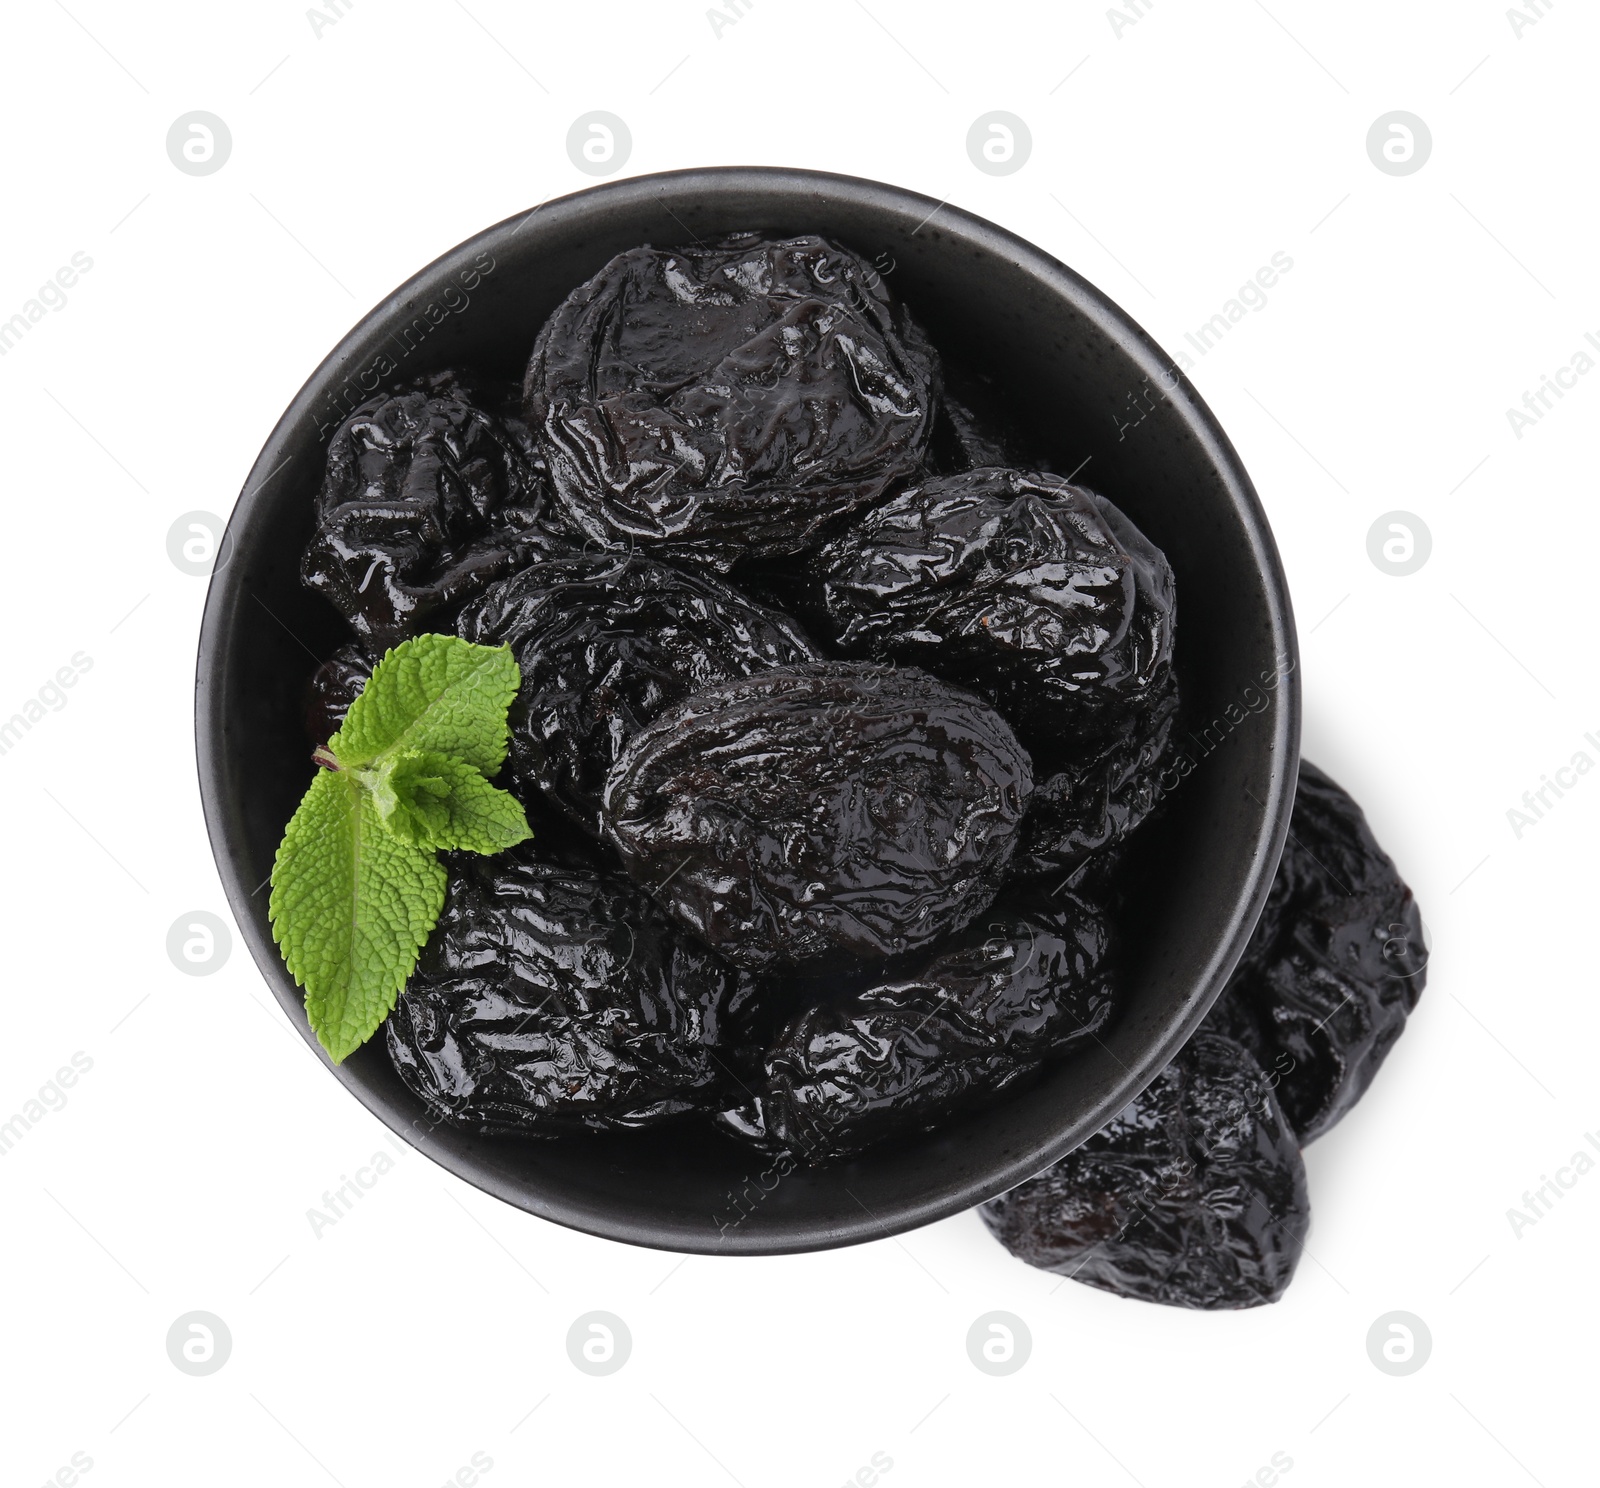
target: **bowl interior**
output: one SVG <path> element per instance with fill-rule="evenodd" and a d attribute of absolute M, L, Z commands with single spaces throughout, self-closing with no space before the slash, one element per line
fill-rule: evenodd
<path fill-rule="evenodd" d="M 995 404 L 1028 427 L 1055 467 L 1113 499 L 1169 555 L 1178 584 L 1177 658 L 1186 730 L 1162 817 L 1139 834 L 1140 891 L 1126 934 L 1126 1006 L 1101 1042 L 1052 1066 L 1036 1084 L 997 1107 L 840 1166 L 791 1170 L 696 1125 L 541 1141 L 477 1137 L 430 1125 L 375 1038 L 334 1074 L 389 1126 L 461 1177 L 534 1214 L 615 1239 L 707 1253 L 773 1253 L 852 1243 L 924 1224 L 996 1195 L 1064 1155 L 1130 1100 L 1169 1061 L 1214 999 L 1255 921 L 1282 847 L 1297 760 L 1299 702 L 1293 626 L 1277 553 L 1249 480 L 1209 412 L 1148 338 L 1118 308 L 1052 258 L 991 224 L 907 191 L 850 178 L 772 169 L 682 171 L 591 188 L 495 226 L 438 260 L 371 312 L 314 373 L 271 434 L 235 508 L 205 611 L 197 672 L 197 742 L 202 794 L 214 852 L 240 928 L 277 996 L 312 1047 L 300 996 L 271 941 L 264 884 L 283 828 L 313 773 L 301 724 L 302 693 L 313 666 L 349 637 L 341 617 L 297 580 L 328 437 L 344 412 L 392 379 L 458 365 L 519 379 L 537 329 L 562 297 L 619 251 L 646 242 L 666 247 L 742 229 L 824 233 L 876 261 L 949 362 L 986 381 Z"/>

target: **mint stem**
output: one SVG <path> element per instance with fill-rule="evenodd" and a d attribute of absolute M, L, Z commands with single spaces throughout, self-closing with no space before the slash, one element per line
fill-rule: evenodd
<path fill-rule="evenodd" d="M 325 745 L 319 745 L 312 753 L 311 757 L 316 763 L 324 768 L 337 771 L 341 768 L 338 759 Z"/>

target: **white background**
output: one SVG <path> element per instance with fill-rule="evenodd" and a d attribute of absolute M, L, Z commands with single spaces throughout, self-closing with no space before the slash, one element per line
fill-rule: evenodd
<path fill-rule="evenodd" d="M 1591 1483 L 1597 1174 L 1517 1236 L 1506 1214 L 1599 1130 L 1593 937 L 1600 772 L 1586 776 L 1518 839 L 1506 813 L 1600 731 L 1593 653 L 1597 376 L 1585 378 L 1519 439 L 1505 413 L 1596 334 L 1594 10 L 1563 0 L 1518 33 L 1501 2 L 1129 1 L 1119 29 L 1102 5 L 1013 3 L 937 11 L 909 0 L 758 0 L 718 33 L 699 0 L 523 7 L 506 0 L 358 2 L 317 31 L 301 5 L 13 1 L 5 10 L 0 321 L 81 250 L 94 266 L 0 361 L 6 568 L 0 718 L 19 708 L 80 651 L 93 666 L 0 762 L 5 922 L 0 1118 L 19 1109 L 79 1050 L 94 1067 L 0 1159 L 0 1481 L 33 1488 L 83 1452 L 88 1484 L 436 1485 L 487 1453 L 487 1481 L 836 1486 L 884 1452 L 887 1486 L 1030 1482 L 1229 1488 L 1287 1453 L 1289 1485 Z M 166 955 L 168 927 L 194 909 L 227 915 L 199 813 L 191 741 L 192 664 L 205 584 L 168 561 L 168 526 L 193 509 L 224 515 L 282 406 L 349 325 L 405 276 L 483 225 L 590 182 L 566 156 L 568 125 L 593 108 L 624 117 L 635 142 L 623 173 L 716 163 L 797 164 L 886 179 L 981 213 L 1045 247 L 1104 288 L 1173 352 L 1279 249 L 1294 268 L 1192 371 L 1258 484 L 1288 567 L 1304 648 L 1305 752 L 1354 792 L 1418 893 L 1435 942 L 1428 992 L 1369 1098 L 1307 1156 L 1315 1214 L 1309 1254 L 1280 1305 L 1211 1316 L 1124 1302 L 1011 1261 L 970 1213 L 900 1239 L 808 1258 L 688 1261 L 580 1237 L 501 1206 L 408 1151 L 339 1225 L 314 1236 L 306 1211 L 387 1143 L 294 1034 L 240 945 L 214 976 L 182 976 Z M 566 1328 L 593 1308 L 625 1318 L 635 1345 L 622 1371 L 591 1379 L 567 1361 Z M 967 1361 L 968 1326 L 995 1308 L 1025 1319 L 1034 1348 L 1020 1372 L 992 1379 Z M 195 1308 L 225 1319 L 234 1347 L 220 1372 L 193 1379 L 167 1360 L 168 1325 Z M 1394 1379 L 1368 1361 L 1368 1326 L 1394 1308 L 1425 1319 L 1434 1347 L 1421 1371 Z M 224 169 L 193 178 L 167 159 L 168 126 L 196 108 L 222 116 L 234 140 Z M 968 126 L 995 108 L 1026 120 L 1033 155 L 1014 175 L 986 176 L 967 157 Z M 1434 140 L 1425 168 L 1396 178 L 1368 159 L 1368 126 L 1394 108 L 1422 116 Z M 1424 519 L 1434 551 L 1409 578 L 1382 573 L 1366 552 L 1373 520 L 1397 508 Z"/>

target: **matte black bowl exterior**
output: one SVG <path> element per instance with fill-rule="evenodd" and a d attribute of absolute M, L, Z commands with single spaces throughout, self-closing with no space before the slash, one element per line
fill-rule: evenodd
<path fill-rule="evenodd" d="M 292 1023 L 322 1057 L 269 931 L 264 883 L 283 829 L 312 775 L 300 704 L 313 663 L 348 638 L 341 618 L 297 579 L 328 437 L 345 410 L 391 379 L 460 364 L 519 378 L 537 331 L 554 305 L 619 251 L 644 243 L 667 246 L 742 229 L 833 236 L 879 264 L 947 358 L 989 373 L 1066 472 L 1089 459 L 1081 479 L 1122 506 L 1170 558 L 1179 583 L 1178 668 L 1184 691 L 1187 774 L 1171 773 L 1167 816 L 1147 830 L 1143 855 L 1155 868 L 1141 934 L 1130 938 L 1126 1007 L 1100 1044 L 1051 1068 L 1038 1083 L 994 1109 L 957 1120 L 935 1134 L 829 1168 L 792 1170 L 693 1124 L 542 1142 L 485 1138 L 433 1127 L 392 1069 L 380 1035 L 332 1073 L 391 1129 L 463 1179 L 535 1215 L 612 1239 L 689 1252 L 762 1254 L 811 1250 L 883 1237 L 951 1215 L 1003 1192 L 1060 1158 L 1122 1108 L 1177 1053 L 1218 993 L 1257 920 L 1287 829 L 1298 757 L 1299 701 L 1294 628 L 1279 556 L 1248 475 L 1208 409 L 1148 337 L 1097 290 L 1041 250 L 983 220 L 895 187 L 843 176 L 770 168 L 702 169 L 634 178 L 578 192 L 486 230 L 428 267 L 365 317 L 301 388 L 264 447 L 228 523 L 229 560 L 212 578 L 199 641 L 196 716 L 199 779 L 211 842 L 239 928 Z M 1129 429 L 1131 393 L 1149 413 Z"/>

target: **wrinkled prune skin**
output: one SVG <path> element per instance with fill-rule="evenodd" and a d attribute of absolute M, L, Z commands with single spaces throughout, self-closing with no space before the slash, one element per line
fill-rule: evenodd
<path fill-rule="evenodd" d="M 1012 1254 L 1032 1265 L 1126 1297 L 1195 1309 L 1238 1309 L 1277 1301 L 1292 1279 L 1311 1222 L 1306 1177 L 1298 1145 L 1261 1068 L 1247 1050 L 1228 1038 L 1201 1032 L 1129 1107 L 1072 1153 L 1036 1177 L 979 1209 L 988 1228 Z"/>
<path fill-rule="evenodd" d="M 387 1023 L 388 1048 L 396 1070 L 434 1118 L 474 1132 L 540 1134 L 636 1127 L 727 1099 L 718 1053 L 726 1022 L 752 985 L 709 951 L 692 943 L 627 879 L 573 864 L 547 865 L 516 849 L 492 859 L 457 854 L 452 860 L 446 905 L 420 963 Z"/>
<path fill-rule="evenodd" d="M 604 826 L 601 799 L 609 772 L 629 739 L 666 707 L 707 686 L 775 667 L 816 660 L 820 654 L 787 617 L 760 607 L 714 578 L 698 576 L 637 555 L 607 554 L 552 560 L 503 581 L 464 610 L 457 629 L 464 638 L 484 645 L 510 644 L 522 670 L 521 687 L 511 709 L 510 773 L 513 780 L 538 789 L 587 831 L 598 838 Z"/>
<path fill-rule="evenodd" d="M 308 687 L 305 706 L 305 724 L 308 738 L 313 745 L 325 744 L 342 724 L 350 706 L 371 675 L 376 660 L 364 643 L 356 642 L 337 649 L 314 673 Z"/>
<path fill-rule="evenodd" d="M 748 232 L 705 245 L 666 251 L 645 246 L 620 254 L 560 305 L 539 333 L 525 379 L 528 422 L 545 439 L 556 494 L 570 522 L 605 546 L 665 545 L 673 555 L 725 572 L 743 558 L 801 551 L 821 526 L 875 499 L 920 467 L 929 442 L 939 384 L 938 359 L 926 338 L 864 259 L 813 234 L 774 241 Z"/>
<path fill-rule="evenodd" d="M 770 1149 L 784 1149 L 812 1163 L 853 1154 L 891 1137 L 929 1131 L 956 1113 L 990 1103 L 1035 1073 L 1042 1062 L 1099 1033 L 1113 1013 L 1113 995 L 1107 969 L 1107 931 L 1098 913 L 1069 894 L 994 907 L 950 948 L 932 957 L 915 977 L 886 980 L 804 1011 L 792 1020 L 763 1058 L 753 1100 L 718 1117 L 725 1130 Z"/>
<path fill-rule="evenodd" d="M 1249 1047 L 1276 1085 L 1277 1098 L 1302 1145 L 1310 1142 L 1334 1126 L 1359 1101 L 1403 1029 L 1425 985 L 1427 956 L 1419 908 L 1393 863 L 1375 839 L 1360 807 L 1322 771 L 1302 760 L 1288 838 L 1266 906 L 1244 956 L 1204 1024 Z"/>
<path fill-rule="evenodd" d="M 1174 580 L 1168 561 L 1111 502 L 1054 475 L 1004 468 L 987 467 L 921 482 L 873 508 L 820 550 L 811 562 L 836 645 L 848 654 L 928 668 L 989 698 L 1029 740 L 1093 737 L 1145 704 L 1169 669 L 1173 642 Z"/>
<path fill-rule="evenodd" d="M 456 372 L 441 372 L 365 401 L 340 424 L 330 440 L 325 477 L 316 502 L 316 530 L 302 560 L 302 581 L 331 600 L 361 638 L 379 653 L 404 638 L 428 629 L 448 629 L 461 602 L 526 563 L 569 546 L 539 525 L 548 489 L 527 431 L 515 419 L 502 419 L 483 406 L 473 385 Z"/>
<path fill-rule="evenodd" d="M 1149 817 L 1163 798 L 1159 780 L 1166 766 L 1179 707 L 1176 676 L 1169 670 L 1145 706 L 1116 721 L 1100 739 L 1060 749 L 1048 770 L 1043 759 L 1035 761 L 1040 771 L 1012 871 L 1020 874 L 1068 874 L 1091 857 L 1116 846 Z"/>
<path fill-rule="evenodd" d="M 704 689 L 667 710 L 629 742 L 612 771 L 604 797 L 605 831 L 631 875 L 699 937 L 737 965 L 756 972 L 821 958 L 882 958 L 914 952 L 963 927 L 990 903 L 1012 855 L 1032 785 L 1031 763 L 1004 719 L 971 694 L 915 670 L 846 663 L 816 663 L 768 671 Z"/>

